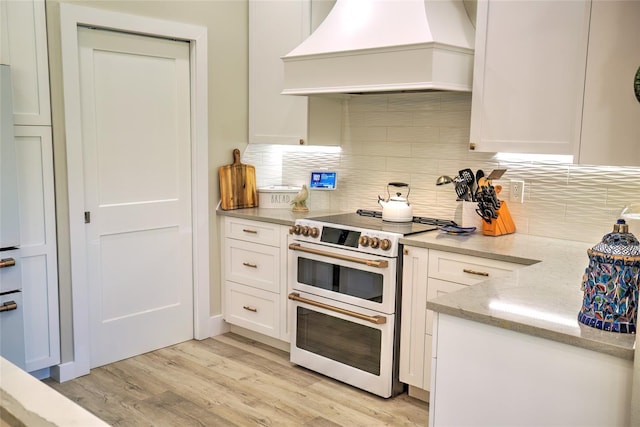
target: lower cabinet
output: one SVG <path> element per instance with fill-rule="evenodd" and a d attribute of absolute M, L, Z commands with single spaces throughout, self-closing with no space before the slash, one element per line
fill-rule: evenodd
<path fill-rule="evenodd" d="M 39 376 L 48 376 L 47 368 L 60 363 L 60 342 L 57 257 L 53 160 L 51 128 L 47 126 L 14 126 L 17 150 L 21 245 L 20 249 L 24 315 L 25 353 L 25 370 Z"/>
<path fill-rule="evenodd" d="M 225 217 L 225 232 L 223 247 L 224 264 L 223 277 L 224 290 L 223 313 L 227 322 L 270 337 L 289 342 L 286 318 L 287 301 L 286 248 L 288 236 L 288 226 L 229 217 Z"/>
<path fill-rule="evenodd" d="M 426 309 L 426 302 L 444 294 L 456 291 L 488 279 L 503 276 L 523 265 L 431 249 L 405 246 L 403 253 L 403 274 L 399 379 L 410 386 L 409 394 L 422 399 L 425 395 L 422 391 L 430 392 L 431 376 L 431 358 L 435 351 L 432 347 L 432 335 L 436 326 L 433 312 Z"/>

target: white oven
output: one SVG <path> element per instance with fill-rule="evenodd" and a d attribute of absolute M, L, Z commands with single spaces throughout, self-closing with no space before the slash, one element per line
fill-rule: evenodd
<path fill-rule="evenodd" d="M 289 266 L 291 337 L 290 360 L 297 364 L 383 397 L 390 397 L 403 391 L 403 386 L 398 379 L 398 339 L 400 260 L 398 256 L 398 235 L 376 231 L 299 219 L 291 230 L 293 241 L 289 246 Z"/>

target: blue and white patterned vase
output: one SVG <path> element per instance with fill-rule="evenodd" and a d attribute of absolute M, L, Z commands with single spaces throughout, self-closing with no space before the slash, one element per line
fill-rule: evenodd
<path fill-rule="evenodd" d="M 614 226 L 613 232 L 605 235 L 600 243 L 587 251 L 589 258 L 589 264 L 583 277 L 582 288 L 584 294 L 582 307 L 578 315 L 578 320 L 582 323 L 595 328 L 608 331 L 623 333 L 635 333 L 636 329 L 638 309 L 638 291 L 640 276 L 640 244 L 634 235 L 628 232 L 628 225 L 621 218 Z"/>

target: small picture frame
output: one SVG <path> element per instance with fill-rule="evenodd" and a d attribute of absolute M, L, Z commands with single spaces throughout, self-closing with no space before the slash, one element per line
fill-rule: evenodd
<path fill-rule="evenodd" d="M 337 187 L 337 173 L 334 171 L 316 171 L 312 172 L 311 171 L 310 184 L 309 188 L 315 190 L 335 190 Z"/>

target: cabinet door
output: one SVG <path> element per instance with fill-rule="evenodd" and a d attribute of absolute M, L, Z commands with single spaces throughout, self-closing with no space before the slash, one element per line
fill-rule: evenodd
<path fill-rule="evenodd" d="M 282 95 L 284 67 L 281 58 L 296 47 L 322 22 L 333 6 L 334 0 L 251 0 L 249 4 L 249 143 L 274 144 L 288 144 L 339 145 L 341 136 L 342 100 L 337 98 Z"/>
<path fill-rule="evenodd" d="M 432 310 L 426 310 L 426 333 L 424 343 L 424 362 L 425 366 L 422 380 L 424 385 L 423 389 L 431 391 L 431 373 L 432 357 L 435 353 L 436 349 L 432 338 L 434 330 L 437 330 L 437 318 Z M 467 285 L 445 281 L 437 279 L 429 278 L 428 283 L 427 301 L 442 295 L 464 289 Z"/>
<path fill-rule="evenodd" d="M 14 125 L 51 125 L 46 27 L 45 16 L 45 0 L 26 0 L 24 1 L 0 1 L 0 63 L 11 65 L 13 85 Z"/>
<path fill-rule="evenodd" d="M 268 144 L 301 144 L 307 140 L 308 97 L 304 96 L 285 96 L 280 94 L 283 86 L 283 66 L 281 58 L 298 45 L 310 34 L 310 1 L 263 0 L 265 1 L 249 1 L 249 142 Z"/>
<path fill-rule="evenodd" d="M 58 285 L 55 206 L 51 128 L 44 126 L 15 126 L 17 154 L 19 192 L 22 278 L 24 305 L 26 365 L 26 371 L 40 370 L 60 363 L 60 355 Z"/>
<path fill-rule="evenodd" d="M 640 1 L 615 0 L 613 1 L 593 1 L 592 8 L 586 74 L 582 131 L 579 162 L 585 164 L 627 166 L 640 166 L 640 104 L 633 94 L 633 78 L 640 65 Z"/>
<path fill-rule="evenodd" d="M 419 388 L 424 388 L 423 379 L 423 374 L 426 361 L 424 352 L 425 348 L 425 330 L 428 262 L 429 250 L 420 248 L 405 247 L 403 261 L 401 329 L 400 346 L 400 362 L 399 377 L 400 381 Z"/>
<path fill-rule="evenodd" d="M 478 5 L 471 120 L 471 141 L 476 151 L 576 155 L 579 143 L 590 5 L 590 0 L 561 1 L 513 0 L 479 0 Z"/>

